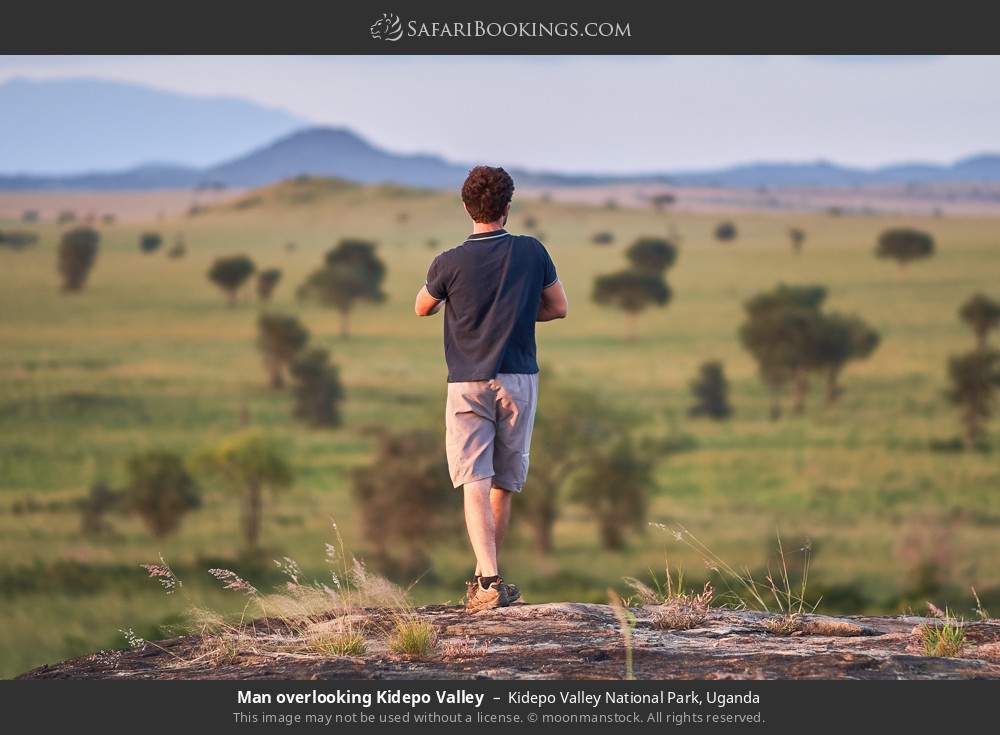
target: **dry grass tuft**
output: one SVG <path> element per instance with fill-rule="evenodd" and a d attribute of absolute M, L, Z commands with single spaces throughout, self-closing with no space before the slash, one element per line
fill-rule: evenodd
<path fill-rule="evenodd" d="M 410 617 L 412 618 L 396 618 L 393 629 L 387 639 L 389 649 L 398 654 L 423 658 L 428 656 L 436 648 L 438 636 L 436 628 L 431 623 Z"/>

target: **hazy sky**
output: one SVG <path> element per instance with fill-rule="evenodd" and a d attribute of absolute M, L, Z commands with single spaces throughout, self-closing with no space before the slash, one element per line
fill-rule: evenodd
<path fill-rule="evenodd" d="M 948 162 L 971 153 L 1000 150 L 1000 57 L 356 57 L 0 57 L 0 83 L 12 76 L 49 77 L 88 76 L 138 82 L 188 94 L 237 96 L 286 110 L 316 123 L 350 126 L 377 144 L 396 151 L 438 153 L 456 161 L 501 160 L 535 169 L 628 171 L 696 169 L 759 160 L 827 160 L 862 166 L 913 160 Z"/>

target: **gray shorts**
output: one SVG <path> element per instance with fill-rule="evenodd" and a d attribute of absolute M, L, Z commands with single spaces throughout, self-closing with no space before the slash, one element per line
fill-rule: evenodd
<path fill-rule="evenodd" d="M 492 477 L 494 487 L 519 493 L 525 482 L 528 470 L 530 441 L 537 407 L 538 374 L 501 374 L 491 380 L 468 382 L 449 383 L 446 410 L 446 452 L 452 483 L 457 488 L 467 483 Z"/>

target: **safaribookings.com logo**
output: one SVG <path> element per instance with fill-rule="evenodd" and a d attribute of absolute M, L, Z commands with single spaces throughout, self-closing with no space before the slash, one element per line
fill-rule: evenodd
<path fill-rule="evenodd" d="M 400 40 L 404 35 L 408 38 L 619 38 L 631 38 L 630 23 L 621 21 L 519 21 L 515 22 L 457 21 L 452 22 L 408 20 L 405 25 L 396 13 L 383 13 L 381 17 L 370 26 L 371 37 L 376 40 L 392 42 Z"/>

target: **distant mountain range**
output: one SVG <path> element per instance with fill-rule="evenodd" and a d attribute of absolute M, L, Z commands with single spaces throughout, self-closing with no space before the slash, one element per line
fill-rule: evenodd
<path fill-rule="evenodd" d="M 34 81 L 12 80 L 0 86 L 0 167 L 0 190 L 144 190 L 193 188 L 200 186 L 255 187 L 299 175 L 333 176 L 364 183 L 390 182 L 423 187 L 457 187 L 470 167 L 432 154 L 399 154 L 378 148 L 348 128 L 308 127 L 294 116 L 240 100 L 176 95 L 135 85 L 93 80 Z M 941 182 L 1000 182 L 1000 154 L 985 154 L 962 159 L 950 165 L 907 163 L 872 169 L 851 168 L 827 162 L 789 163 L 755 163 L 707 171 L 653 172 L 628 176 L 511 170 L 520 185 L 573 186 L 650 182 L 694 186 L 765 187 L 780 186 L 854 186 L 876 184 L 923 184 Z M 55 163 L 80 161 L 80 151 L 117 151 L 104 166 L 90 165 L 84 173 L 5 173 L 26 170 L 58 170 Z M 114 160 L 141 160 L 140 150 L 148 151 L 148 159 L 174 162 L 115 167 Z M 192 165 L 190 161 L 211 161 L 214 153 L 222 162 Z"/>
<path fill-rule="evenodd" d="M 0 84 L 0 174 L 24 173 L 51 176 L 90 171 L 119 171 L 145 162 L 159 161 L 182 166 L 203 167 L 243 153 L 310 124 L 297 116 L 238 98 L 198 96 L 171 92 L 137 84 L 100 79 L 34 79 L 14 78 Z"/>

